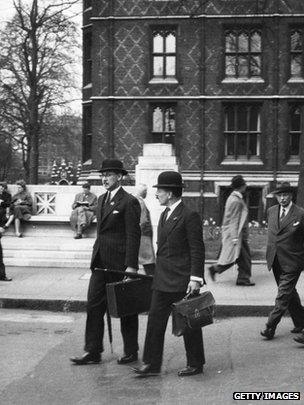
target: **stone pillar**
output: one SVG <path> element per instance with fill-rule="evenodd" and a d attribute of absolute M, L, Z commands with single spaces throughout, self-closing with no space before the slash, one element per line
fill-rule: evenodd
<path fill-rule="evenodd" d="M 171 144 L 157 143 L 143 144 L 143 155 L 138 157 L 138 163 L 135 169 L 135 184 L 137 185 L 141 183 L 148 185 L 148 192 L 145 201 L 147 206 L 150 211 L 154 234 L 154 243 L 156 240 L 156 230 L 160 214 L 164 209 L 164 207 L 160 206 L 158 201 L 155 197 L 156 189 L 151 187 L 157 183 L 157 179 L 159 174 L 164 171 L 169 171 L 171 170 L 178 171 L 178 166 L 176 156 L 174 156 L 173 148 Z"/>

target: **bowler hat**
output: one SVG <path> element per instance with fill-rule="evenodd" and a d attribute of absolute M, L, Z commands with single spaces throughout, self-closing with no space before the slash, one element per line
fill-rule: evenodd
<path fill-rule="evenodd" d="M 123 164 L 120 160 L 114 159 L 105 159 L 102 163 L 101 170 L 100 168 L 99 172 L 111 171 L 120 173 L 124 175 L 126 175 L 129 173 L 123 168 Z"/>
<path fill-rule="evenodd" d="M 233 177 L 231 181 L 231 186 L 233 189 L 237 189 L 245 185 L 246 185 L 246 183 L 242 175 L 237 175 Z"/>
<path fill-rule="evenodd" d="M 291 193 L 293 192 L 293 188 L 291 186 L 289 182 L 281 182 L 277 187 L 272 193 L 273 194 L 287 193 Z"/>
<path fill-rule="evenodd" d="M 152 187 L 161 188 L 183 188 L 184 186 L 183 182 L 182 181 L 182 177 L 179 172 L 171 171 L 166 171 L 159 174 L 157 184 Z"/>

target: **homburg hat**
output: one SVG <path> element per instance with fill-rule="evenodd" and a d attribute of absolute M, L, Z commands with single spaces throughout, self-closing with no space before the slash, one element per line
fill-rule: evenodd
<path fill-rule="evenodd" d="M 101 169 L 98 171 L 102 173 L 106 171 L 111 171 L 123 174 L 123 175 L 127 175 L 129 173 L 123 168 L 123 164 L 120 160 L 116 159 L 105 159 L 102 163 Z"/>
<path fill-rule="evenodd" d="M 289 182 L 281 182 L 277 187 L 272 193 L 273 194 L 288 193 L 292 193 L 293 191 L 293 189 Z"/>
<path fill-rule="evenodd" d="M 237 189 L 245 185 L 246 185 L 246 183 L 242 175 L 237 175 L 233 177 L 231 181 L 231 186 L 233 189 Z"/>
<path fill-rule="evenodd" d="M 157 184 L 152 187 L 161 188 L 183 188 L 184 184 L 182 180 L 182 176 L 178 172 L 172 171 L 166 171 L 159 174 Z"/>

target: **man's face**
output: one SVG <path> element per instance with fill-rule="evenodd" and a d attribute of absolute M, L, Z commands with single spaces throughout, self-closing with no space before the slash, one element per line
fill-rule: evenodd
<path fill-rule="evenodd" d="M 87 195 L 87 193 L 88 195 L 90 191 L 91 190 L 85 187 L 83 189 L 83 193 Z"/>
<path fill-rule="evenodd" d="M 276 195 L 277 200 L 279 204 L 283 207 L 287 207 L 291 201 L 292 199 L 292 194 L 290 193 L 280 193 Z"/>
<path fill-rule="evenodd" d="M 167 206 L 169 202 L 169 200 L 171 196 L 171 192 L 160 188 L 157 188 L 156 197 L 158 199 L 161 206 Z"/>
<path fill-rule="evenodd" d="M 121 173 L 117 173 L 110 171 L 106 171 L 102 173 L 102 177 L 103 185 L 104 186 L 106 190 L 111 191 L 117 188 L 119 185 L 122 178 L 122 174 Z"/>
<path fill-rule="evenodd" d="M 1 194 L 4 190 L 4 188 L 1 184 L 0 186 L 0 192 Z"/>

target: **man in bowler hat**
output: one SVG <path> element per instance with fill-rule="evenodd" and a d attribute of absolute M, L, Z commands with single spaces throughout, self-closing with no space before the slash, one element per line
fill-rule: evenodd
<path fill-rule="evenodd" d="M 244 179 L 241 175 L 237 175 L 232 178 L 231 185 L 232 191 L 227 200 L 225 205 L 224 216 L 222 226 L 222 243 L 220 255 L 216 265 L 209 267 L 210 278 L 215 282 L 215 276 L 225 271 L 237 263 L 238 267 L 238 275 L 236 285 L 241 286 L 253 286 L 256 284 L 250 281 L 251 273 L 251 256 L 248 241 L 248 210 L 243 198 L 243 194 L 246 189 L 246 183 Z"/>
<path fill-rule="evenodd" d="M 293 333 L 300 333 L 304 326 L 304 309 L 301 304 L 299 296 L 296 290 L 296 285 L 299 278 L 300 274 L 304 267 L 304 210 L 292 202 L 292 188 L 289 182 L 283 182 L 273 193 L 276 197 L 278 204 L 269 208 L 268 213 L 268 234 L 266 254 L 267 265 L 269 270 L 272 269 L 278 288 L 275 305 L 268 318 L 265 330 L 261 331 L 261 335 L 269 340 L 273 338 L 275 333 L 276 328 L 286 310 L 288 310 L 294 324 L 294 328 L 290 331 Z"/>
<path fill-rule="evenodd" d="M 138 256 L 140 241 L 140 206 L 138 200 L 121 187 L 122 177 L 127 174 L 121 161 L 114 159 L 108 159 L 103 161 L 101 169 L 103 185 L 107 191 L 99 197 L 97 208 L 97 237 L 93 249 L 91 267 L 92 272 L 88 290 L 87 313 L 85 336 L 84 356 L 71 358 L 72 362 L 78 365 L 99 363 L 101 359 L 101 352 L 103 352 L 104 318 L 107 307 L 106 284 L 121 281 L 124 276 L 121 272 L 133 273 L 138 271 Z M 126 364 L 137 360 L 138 344 L 138 315 L 134 315 L 121 318 L 121 330 L 124 346 L 124 356 L 118 359 L 118 364 Z"/>
<path fill-rule="evenodd" d="M 155 186 L 157 190 L 156 196 L 160 204 L 166 208 L 161 215 L 158 226 L 158 245 L 155 272 L 152 288 L 152 295 L 151 306 L 149 311 L 142 366 L 133 369 L 138 377 L 146 377 L 158 375 L 161 370 L 165 332 L 172 304 L 182 299 L 188 293 L 192 293 L 198 290 L 204 282 L 204 245 L 202 235 L 202 226 L 199 214 L 187 208 L 181 200 L 183 184 L 181 175 L 173 171 L 165 171 L 158 176 L 158 182 Z M 183 336 L 186 352 L 187 366 L 178 373 L 179 376 L 189 376 L 202 373 L 205 360 L 202 333 L 201 328 L 197 329 L 187 329 Z"/>

